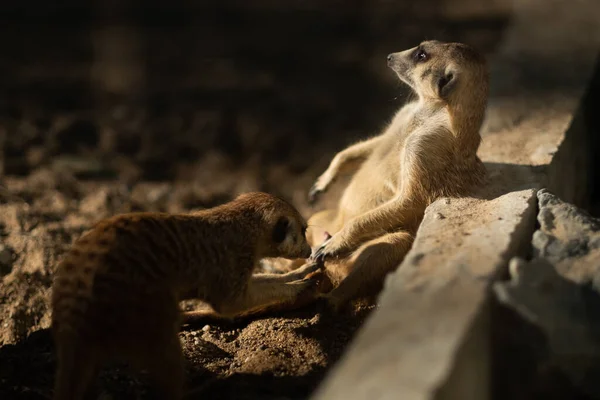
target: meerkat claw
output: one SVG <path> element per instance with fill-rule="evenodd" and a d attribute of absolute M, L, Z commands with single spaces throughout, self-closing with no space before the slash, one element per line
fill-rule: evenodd
<path fill-rule="evenodd" d="M 316 262 L 316 263 L 320 264 L 324 262 L 326 258 L 329 258 L 332 254 L 328 253 L 326 250 L 327 245 L 330 241 L 331 237 L 329 239 L 322 243 L 313 254 L 310 258 Z"/>
<path fill-rule="evenodd" d="M 310 263 L 304 271 L 305 275 L 308 275 L 321 269 L 323 265 L 315 261 L 311 261 Z"/>

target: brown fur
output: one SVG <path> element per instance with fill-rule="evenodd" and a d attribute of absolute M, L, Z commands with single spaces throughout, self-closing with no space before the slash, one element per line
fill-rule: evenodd
<path fill-rule="evenodd" d="M 184 298 L 196 297 L 210 304 L 218 314 L 227 316 L 277 303 L 292 302 L 314 289 L 317 282 L 301 278 L 317 268 L 313 264 L 285 275 L 251 274 L 262 257 L 307 258 L 311 253 L 305 237 L 306 223 L 294 207 L 279 198 L 263 193 L 249 193 L 221 206 L 189 214 L 137 213 L 121 215 L 102 221 L 76 242 L 58 266 L 55 274 L 52 295 L 52 325 L 58 360 L 54 400 L 77 400 L 82 398 L 100 366 L 109 359 L 125 359 L 135 367 L 148 369 L 160 398 L 172 400 L 181 398 L 184 376 L 179 338 L 180 318 L 179 301 Z"/>
<path fill-rule="evenodd" d="M 489 76 L 485 58 L 465 44 L 427 41 L 414 48 L 388 56 L 388 66 L 417 94 L 417 99 L 403 106 L 382 134 L 351 146 L 336 155 L 325 172 L 318 178 L 309 195 L 313 202 L 318 194 L 326 190 L 342 169 L 353 169 L 353 176 L 341 198 L 337 209 L 319 212 L 310 218 L 308 239 L 312 246 L 319 246 L 313 254 L 314 259 L 323 262 L 334 289 L 324 296 L 331 307 L 337 309 L 356 297 L 375 294 L 381 287 L 385 276 L 399 265 L 410 248 L 427 206 L 441 196 L 461 196 L 483 181 L 485 174 L 484 166 L 476 154 L 481 138 L 479 132 L 486 109 Z M 323 241 L 325 231 L 333 235 L 330 239 Z M 348 167 L 350 160 L 354 166 Z"/>

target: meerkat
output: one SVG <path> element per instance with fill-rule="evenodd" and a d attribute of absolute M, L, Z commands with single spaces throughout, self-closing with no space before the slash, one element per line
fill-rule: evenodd
<path fill-rule="evenodd" d="M 262 257 L 308 258 L 312 251 L 306 240 L 306 222 L 294 207 L 280 198 L 261 192 L 243 194 L 231 202 L 209 209 L 186 214 L 148 213 L 133 213 L 116 216 L 100 222 L 76 242 L 57 267 L 52 287 L 52 331 L 56 346 L 57 368 L 54 393 L 54 400 L 79 400 L 86 394 L 97 371 L 104 362 L 115 359 L 128 361 L 135 368 L 148 370 L 159 398 L 175 400 L 182 398 L 184 385 L 182 352 L 178 336 L 181 316 L 178 303 L 184 297 L 196 297 L 211 305 L 217 314 L 227 316 L 277 303 L 294 301 L 315 287 L 315 281 L 302 278 L 317 268 L 314 264 L 286 274 L 253 274 L 253 269 Z"/>
<path fill-rule="evenodd" d="M 381 289 L 385 276 L 399 265 L 410 248 L 427 206 L 441 196 L 462 196 L 485 180 L 486 169 L 476 154 L 481 140 L 480 131 L 487 104 L 489 77 L 488 67 L 484 57 L 467 44 L 426 41 L 416 47 L 386 56 L 388 65 L 416 95 L 416 99 L 401 107 L 385 130 L 379 135 L 352 145 L 334 156 L 327 169 L 318 178 L 309 192 L 309 200 L 314 203 L 320 194 L 326 191 L 342 170 L 351 174 L 351 179 L 341 195 L 337 209 L 320 211 L 308 219 L 308 241 L 315 249 L 312 259 L 324 264 L 325 274 L 331 282 L 332 291 L 321 295 L 332 309 L 339 309 L 356 297 L 371 296 Z"/>

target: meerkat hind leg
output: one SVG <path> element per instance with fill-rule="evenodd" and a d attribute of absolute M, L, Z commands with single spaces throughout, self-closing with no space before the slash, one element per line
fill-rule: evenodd
<path fill-rule="evenodd" d="M 382 140 L 382 136 L 380 135 L 354 144 L 341 151 L 334 156 L 326 170 L 319 176 L 309 192 L 309 202 L 314 202 L 320 193 L 326 191 L 329 186 L 340 174 L 345 173 L 349 174 L 355 172 L 358 168 L 369 156 Z"/>
<path fill-rule="evenodd" d="M 168 339 L 157 340 L 152 349 L 148 349 L 144 362 L 144 366 L 148 371 L 150 378 L 150 384 L 152 389 L 151 398 L 159 400 L 178 400 L 182 398 L 184 386 L 184 360 L 180 342 L 177 333 L 175 333 Z"/>
<path fill-rule="evenodd" d="M 93 353 L 87 346 L 80 346 L 75 343 L 63 343 L 59 348 L 57 345 L 57 354 L 58 368 L 56 372 L 56 389 L 53 396 L 53 400 L 84 400 L 90 393 L 97 368 L 97 359 Z M 69 349 L 64 347 L 69 345 Z"/>
<path fill-rule="evenodd" d="M 292 303 L 304 292 L 309 291 L 317 286 L 317 281 L 310 279 L 304 279 L 291 282 L 273 281 L 275 277 L 271 274 L 259 274 L 251 277 L 245 290 L 241 292 L 238 296 L 222 304 L 215 308 L 216 312 L 225 318 L 234 318 L 240 314 L 243 315 L 253 314 L 274 305 L 281 304 Z"/>
<path fill-rule="evenodd" d="M 297 280 L 292 278 L 302 277 L 315 273 L 322 267 L 316 263 L 306 263 L 303 267 L 286 274 L 257 274 L 253 276 L 244 295 L 225 307 L 221 307 L 220 312 L 210 309 L 182 312 L 182 323 L 187 324 L 201 322 L 205 323 L 229 321 L 236 318 L 264 315 L 271 313 L 296 309 L 316 299 L 316 290 L 319 283 L 317 276 L 306 279 Z M 310 293 L 310 287 L 315 287 L 315 293 Z M 306 296 L 301 293 L 305 291 L 309 291 Z"/>
<path fill-rule="evenodd" d="M 350 301 L 360 296 L 372 295 L 380 289 L 387 273 L 392 272 L 400 263 L 409 250 L 413 240 L 413 236 L 407 232 L 396 232 L 387 234 L 369 241 L 360 246 L 348 259 L 349 274 L 332 291 L 325 295 L 331 306 L 336 309 L 342 307 Z"/>

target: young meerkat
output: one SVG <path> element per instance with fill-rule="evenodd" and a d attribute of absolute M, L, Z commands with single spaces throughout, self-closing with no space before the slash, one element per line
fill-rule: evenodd
<path fill-rule="evenodd" d="M 322 296 L 332 308 L 337 309 L 356 297 L 373 295 L 381 289 L 385 275 L 397 267 L 411 247 L 414 236 L 428 205 L 441 196 L 462 196 L 485 179 L 485 167 L 476 154 L 481 140 L 479 131 L 484 118 L 488 94 L 489 73 L 484 57 L 471 47 L 461 43 L 446 43 L 438 41 L 425 41 L 416 47 L 387 56 L 388 66 L 416 93 L 416 99 L 401 108 L 387 127 L 380 135 L 353 145 L 335 155 L 326 171 L 318 178 L 308 194 L 311 203 L 330 186 L 342 169 L 354 174 L 339 200 L 337 209 L 318 212 L 309 219 L 308 242 L 316 248 L 313 259 L 324 264 L 325 272 L 334 289 Z"/>
<path fill-rule="evenodd" d="M 196 297 L 211 305 L 218 314 L 228 316 L 277 303 L 296 301 L 307 292 L 312 299 L 316 281 L 303 277 L 318 267 L 313 263 L 287 274 L 251 274 L 262 257 L 307 258 L 312 251 L 305 238 L 306 222 L 295 208 L 284 200 L 265 193 L 246 193 L 228 203 L 209 209 L 186 214 L 148 213 L 132 213 L 113 217 L 100 222 L 77 241 L 59 264 L 55 273 L 52 291 L 52 330 L 56 346 L 57 368 L 54 393 L 54 400 L 77 400 L 83 398 L 98 370 L 105 361 L 116 359 L 129 361 L 133 367 L 147 370 L 160 398 L 172 400 L 181 398 L 184 384 L 182 352 L 178 335 L 181 316 L 178 303 L 183 298 Z"/>

